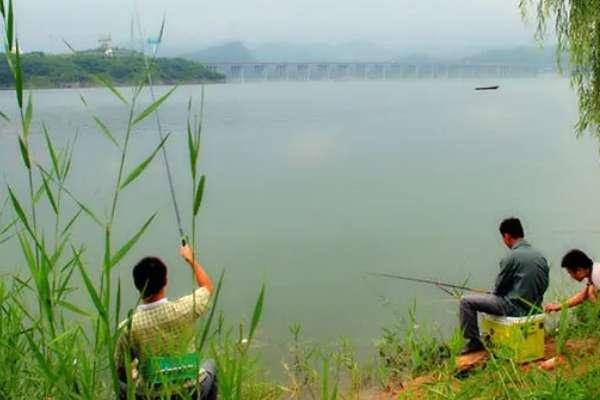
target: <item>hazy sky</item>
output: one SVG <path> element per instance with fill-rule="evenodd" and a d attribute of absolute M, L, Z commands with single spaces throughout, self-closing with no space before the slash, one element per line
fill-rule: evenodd
<path fill-rule="evenodd" d="M 370 42 L 394 49 L 411 50 L 430 50 L 509 47 L 532 43 L 533 26 L 523 24 L 517 5 L 518 0 L 210 0 L 100 0 L 17 0 L 18 31 L 24 50 L 61 51 L 65 48 L 61 41 L 63 37 L 79 49 L 96 46 L 99 34 L 111 32 L 114 42 L 128 41 L 130 34 L 130 23 L 137 2 L 145 30 L 149 32 L 158 30 L 163 13 L 168 18 L 165 46 L 186 49 L 195 49 L 212 43 L 230 40 L 240 40 L 250 43 L 279 42 L 336 43 L 359 41 Z"/>

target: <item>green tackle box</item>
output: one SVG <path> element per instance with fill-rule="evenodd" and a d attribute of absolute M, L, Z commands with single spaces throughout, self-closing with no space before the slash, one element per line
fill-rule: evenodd
<path fill-rule="evenodd" d="M 495 354 L 504 355 L 519 363 L 527 362 L 543 358 L 545 350 L 544 344 L 545 338 L 545 331 L 544 326 L 545 318 L 545 314 L 539 314 L 523 317 L 512 317 L 496 316 L 485 314 L 481 314 L 481 333 L 485 341 L 490 345 L 491 349 Z"/>
<path fill-rule="evenodd" d="M 180 356 L 161 357 L 157 356 L 151 357 L 143 363 L 141 371 L 145 381 L 151 384 L 162 384 L 197 379 L 199 373 L 200 363 L 200 356 L 196 353 L 190 353 Z"/>

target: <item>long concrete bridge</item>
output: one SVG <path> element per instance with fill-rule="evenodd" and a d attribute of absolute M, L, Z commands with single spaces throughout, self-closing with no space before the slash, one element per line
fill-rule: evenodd
<path fill-rule="evenodd" d="M 303 81 L 328 80 L 367 80 L 418 79 L 464 78 L 505 77 L 529 77 L 553 70 L 553 66 L 542 67 L 535 65 L 470 64 L 417 64 L 386 62 L 274 62 L 239 63 L 204 63 L 210 70 L 225 75 L 227 81 L 234 82 L 261 81 L 280 81 L 284 80 Z"/>

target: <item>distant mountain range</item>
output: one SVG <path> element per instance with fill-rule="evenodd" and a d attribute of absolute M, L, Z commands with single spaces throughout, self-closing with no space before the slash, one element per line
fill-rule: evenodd
<path fill-rule="evenodd" d="M 302 62 L 335 61 L 333 62 L 355 62 L 367 60 L 370 61 L 385 61 L 394 56 L 394 51 L 371 44 L 357 42 L 359 43 L 327 44 L 318 44 L 320 43 L 309 44 L 270 43 L 257 46 L 251 49 L 256 59 L 266 62 L 283 62 L 287 61 Z"/>
<path fill-rule="evenodd" d="M 557 46 L 549 46 L 544 48 L 534 47 L 526 47 L 522 46 L 517 48 L 485 51 L 462 59 L 462 63 L 481 64 L 499 64 L 522 65 L 534 65 L 547 66 L 556 64 Z M 563 61 L 567 61 L 566 55 Z"/>
<path fill-rule="evenodd" d="M 196 52 L 182 55 L 182 57 L 195 61 L 208 63 L 223 62 L 316 62 L 320 61 L 349 62 L 366 60 L 373 61 L 385 61 L 394 56 L 395 52 L 366 43 L 351 43 L 334 45 L 328 44 L 306 44 L 270 43 L 249 47 L 237 41 L 209 47 Z"/>
<path fill-rule="evenodd" d="M 248 62 L 256 62 L 257 58 L 253 54 L 242 42 L 231 42 L 220 45 L 217 45 L 206 48 L 194 53 L 182 55 L 182 57 L 193 61 L 208 63 L 239 62 L 243 63 Z"/>
<path fill-rule="evenodd" d="M 421 64 L 436 63 L 491 64 L 529 65 L 552 66 L 556 64 L 556 46 L 542 48 L 531 46 L 524 46 L 507 49 L 498 49 L 482 51 L 466 57 L 453 58 L 449 57 L 439 57 L 435 55 L 424 53 L 409 53 L 399 56 L 396 51 L 366 43 L 324 44 L 308 44 L 270 43 L 252 46 L 237 41 L 209 47 L 196 52 L 182 55 L 182 57 L 195 61 L 207 63 L 234 62 L 246 63 L 257 62 L 317 62 L 321 61 L 336 62 L 383 62 L 388 61 L 404 63 Z"/>

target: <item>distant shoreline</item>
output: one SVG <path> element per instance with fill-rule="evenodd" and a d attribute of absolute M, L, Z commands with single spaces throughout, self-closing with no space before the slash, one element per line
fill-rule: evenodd
<path fill-rule="evenodd" d="M 34 85 L 36 86 L 26 85 L 25 90 L 50 90 L 57 89 L 55 90 L 68 89 L 85 89 L 104 88 L 105 86 L 95 83 L 83 84 L 76 82 L 70 83 L 69 82 L 59 85 Z M 193 85 L 201 85 L 224 84 L 228 82 L 224 79 L 219 80 L 205 80 L 183 81 L 178 81 L 172 82 L 168 81 L 162 82 L 153 82 L 153 86 L 170 86 Z M 115 87 L 124 88 L 135 86 L 135 82 L 119 83 L 112 82 Z M 14 86 L 0 86 L 0 91 L 14 91 Z"/>

